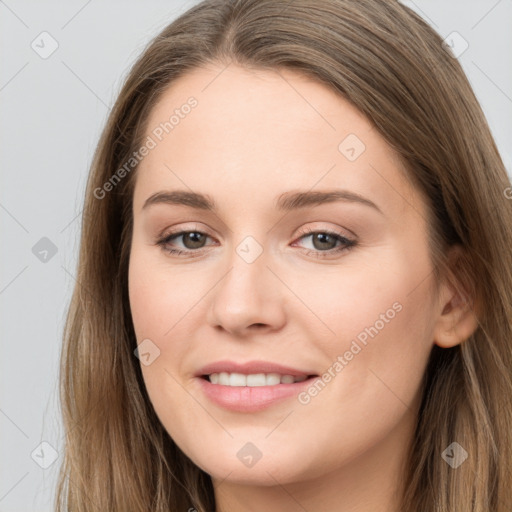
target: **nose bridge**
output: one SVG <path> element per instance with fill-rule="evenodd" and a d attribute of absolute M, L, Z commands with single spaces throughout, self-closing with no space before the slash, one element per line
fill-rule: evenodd
<path fill-rule="evenodd" d="M 227 277 L 228 281 L 225 285 L 231 288 L 231 292 L 240 293 L 244 294 L 248 292 L 254 297 L 264 291 L 264 287 L 258 286 L 258 283 L 263 283 L 266 279 L 265 274 L 269 272 L 266 265 L 269 263 L 267 251 L 257 242 L 251 237 L 247 237 L 235 247 L 230 256 L 230 266 L 231 270 Z"/>
<path fill-rule="evenodd" d="M 239 331 L 254 324 L 262 324 L 276 329 L 284 320 L 284 303 L 277 288 L 279 284 L 272 273 L 266 266 L 271 264 L 269 257 L 269 251 L 254 236 L 245 236 L 239 244 L 234 246 L 228 259 L 229 270 L 219 282 L 214 290 L 210 321 L 215 324 L 223 326 L 228 331 Z"/>

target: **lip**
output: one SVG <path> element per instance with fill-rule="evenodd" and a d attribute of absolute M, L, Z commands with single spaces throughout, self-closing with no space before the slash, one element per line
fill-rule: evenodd
<path fill-rule="evenodd" d="M 215 404 L 231 411 L 248 413 L 261 411 L 269 407 L 283 402 L 297 395 L 319 377 L 317 374 L 278 364 L 264 361 L 252 361 L 245 363 L 237 363 L 229 361 L 221 361 L 205 365 L 195 376 L 202 393 Z M 300 382 L 289 384 L 280 384 L 272 386 L 236 387 L 210 383 L 204 376 L 222 372 L 247 374 L 264 373 L 278 373 L 282 375 L 291 375 L 295 377 L 305 376 L 309 378 Z"/>

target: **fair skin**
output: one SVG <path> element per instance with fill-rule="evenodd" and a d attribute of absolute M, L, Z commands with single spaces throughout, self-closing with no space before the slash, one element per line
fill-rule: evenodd
<path fill-rule="evenodd" d="M 146 136 L 193 95 L 199 104 L 143 158 L 138 170 L 133 199 L 134 222 L 129 271 L 130 304 L 138 344 L 149 338 L 161 353 L 150 365 L 140 365 L 151 402 L 165 429 L 185 454 L 212 477 L 218 511 L 279 511 L 396 512 L 400 481 L 419 406 L 419 388 L 432 345 L 453 346 L 467 338 L 476 327 L 458 294 L 445 282 L 435 294 L 427 236 L 427 207 L 421 195 L 407 180 L 400 160 L 368 120 L 354 107 L 320 83 L 290 71 L 249 71 L 233 64 L 223 71 L 221 65 L 193 70 L 172 84 L 151 112 Z M 232 411 L 211 401 L 203 392 L 195 373 L 207 363 L 227 359 L 238 362 L 265 360 L 297 368 L 320 376 L 351 348 L 351 343 L 368 327 L 378 325 L 378 331 L 326 386 L 306 404 L 293 395 L 256 412 Z M 345 200 L 312 205 L 288 212 L 277 210 L 274 201 L 285 192 L 334 190 L 355 192 L 377 206 Z M 183 190 L 209 195 L 219 206 L 216 212 L 185 205 L 158 203 L 142 208 L 149 196 L 164 191 Z M 185 236 L 176 237 L 165 246 L 188 252 L 184 255 L 171 254 L 155 242 L 171 232 L 205 233 L 204 242 L 194 244 Z M 351 133 L 365 144 L 365 149 L 353 162 L 337 147 Z M 250 235 L 263 250 L 250 264 L 237 253 L 237 246 Z M 249 441 L 263 454 L 251 468 L 241 462 L 236 453 Z M 315 242 L 312 234 L 328 230 L 358 243 L 336 253 L 343 243 L 332 237 Z M 376 323 L 391 308 L 394 318 Z"/>

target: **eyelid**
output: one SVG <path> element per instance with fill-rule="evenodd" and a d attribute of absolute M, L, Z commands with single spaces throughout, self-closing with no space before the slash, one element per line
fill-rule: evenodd
<path fill-rule="evenodd" d="M 214 236 L 210 234 L 211 229 L 207 228 L 202 228 L 199 223 L 190 223 L 194 226 L 190 226 L 186 224 L 180 223 L 180 224 L 175 225 L 179 227 L 167 227 L 161 231 L 157 238 L 167 238 L 173 235 L 190 232 L 196 232 L 215 238 Z"/>
<path fill-rule="evenodd" d="M 353 232 L 345 228 L 342 228 L 350 234 L 346 235 L 340 232 L 339 233 L 340 228 L 333 228 L 322 226 L 318 227 L 313 228 L 309 227 L 305 227 L 300 233 L 299 238 L 305 235 L 321 232 L 331 233 L 346 239 L 356 241 L 357 237 Z"/>
<path fill-rule="evenodd" d="M 215 239 L 215 237 L 209 234 L 206 230 L 200 229 L 196 227 L 194 228 L 181 227 L 177 229 L 172 229 L 169 231 L 164 230 L 161 235 L 157 236 L 156 245 L 160 244 L 165 245 L 169 239 L 176 237 L 178 238 L 183 235 L 187 233 L 198 233 L 207 237 L 211 239 Z M 206 248 L 206 247 L 195 250 L 189 249 L 182 250 L 184 252 L 193 252 L 197 253 Z"/>

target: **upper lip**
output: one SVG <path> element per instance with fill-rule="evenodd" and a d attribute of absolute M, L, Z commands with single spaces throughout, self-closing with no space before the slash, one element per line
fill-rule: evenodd
<path fill-rule="evenodd" d="M 315 375 L 313 372 L 302 371 L 298 369 L 290 367 L 267 361 L 249 361 L 244 363 L 240 363 L 224 360 L 226 361 L 219 361 L 208 364 L 203 367 L 196 373 L 196 377 L 200 377 L 211 374 L 224 372 L 231 373 L 238 373 L 247 375 L 261 373 L 277 373 L 281 375 L 290 375 L 297 377 Z"/>

